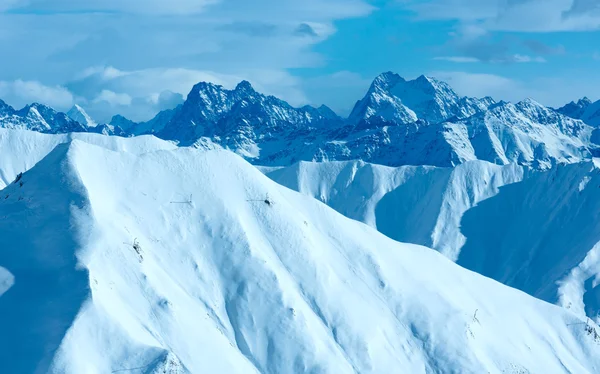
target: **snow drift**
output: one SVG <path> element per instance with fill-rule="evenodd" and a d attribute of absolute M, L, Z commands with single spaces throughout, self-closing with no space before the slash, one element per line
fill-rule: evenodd
<path fill-rule="evenodd" d="M 600 370 L 600 346 L 595 340 L 595 328 L 567 310 L 546 303 L 459 267 L 429 248 L 395 242 L 368 226 L 344 217 L 323 204 L 274 183 L 245 161 L 229 152 L 182 149 L 137 153 L 115 151 L 76 140 L 59 145 L 16 182 L 3 189 L 0 204 L 0 261 L 8 288 L 0 298 L 0 336 L 11 338 L 0 340 L 0 371 L 14 373 L 104 373 L 136 370 L 145 373 L 277 373 L 300 372 L 339 373 L 439 372 L 472 373 L 564 372 L 591 373 Z"/>

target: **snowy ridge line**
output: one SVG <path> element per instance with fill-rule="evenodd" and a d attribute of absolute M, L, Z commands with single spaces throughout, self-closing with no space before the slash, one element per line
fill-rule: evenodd
<path fill-rule="evenodd" d="M 600 367 L 600 346 L 581 317 L 461 268 L 429 248 L 393 241 L 366 225 L 347 218 L 311 198 L 277 185 L 241 158 L 225 150 L 204 151 L 182 148 L 140 153 L 106 149 L 77 139 L 58 146 L 23 175 L 20 181 L 3 189 L 10 198 L 0 201 L 0 231 L 0 263 L 14 278 L 14 283 L 0 298 L 0 329 L 14 338 L 0 341 L 0 366 L 4 372 L 98 373 L 148 366 L 147 373 L 264 372 L 382 373 L 400 370 L 413 373 L 442 372 L 561 372 L 596 373 Z M 169 204 L 179 196 L 193 195 L 192 204 Z M 268 195 L 274 204 L 246 201 Z"/>
<path fill-rule="evenodd" d="M 137 123 L 116 114 L 108 124 L 98 125 L 80 106 L 74 106 L 67 116 L 39 103 L 17 110 L 0 101 L 0 127 L 28 129 L 46 133 L 91 132 L 108 135 L 133 136 L 148 134 L 176 142 L 181 146 L 195 146 L 208 143 L 231 150 L 256 165 L 287 166 L 299 161 L 338 161 L 360 159 L 368 162 L 391 166 L 414 165 L 455 166 L 468 161 L 483 160 L 502 165 L 514 163 L 538 169 L 547 169 L 557 164 L 580 162 L 600 153 L 600 135 L 595 118 L 600 118 L 599 102 L 580 101 L 555 110 L 528 99 L 516 103 L 496 102 L 490 97 L 478 98 L 460 97 L 447 83 L 423 75 L 408 81 L 391 71 L 377 76 L 365 96 L 357 102 L 349 118 L 342 118 L 325 106 L 296 108 L 277 98 L 259 93 L 245 80 L 232 89 L 205 82 L 196 83 L 182 104 L 159 113 L 149 121 Z"/>

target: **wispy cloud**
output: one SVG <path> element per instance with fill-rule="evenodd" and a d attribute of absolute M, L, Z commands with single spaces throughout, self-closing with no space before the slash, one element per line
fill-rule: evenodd
<path fill-rule="evenodd" d="M 226 1 L 210 0 L 127 0 L 0 0 L 0 50 L 11 51 L 11 58 L 0 59 L 0 79 L 7 82 L 35 80 L 48 87 L 65 86 L 77 102 L 92 107 L 89 111 L 103 121 L 119 111 L 138 119 L 147 119 L 157 107 L 153 103 L 165 91 L 185 96 L 194 83 L 204 80 L 231 86 L 243 79 L 248 79 L 258 88 L 269 94 L 277 94 L 295 104 L 307 103 L 308 99 L 302 91 L 300 82 L 289 73 L 289 69 L 317 67 L 324 63 L 324 58 L 313 50 L 313 46 L 328 38 L 336 32 L 333 21 L 367 15 L 375 9 L 364 0 L 230 0 Z M 14 91 L 5 89 L 2 98 L 9 102 L 20 102 Z"/>
<path fill-rule="evenodd" d="M 446 20 L 457 20 L 466 24 L 476 24 L 487 30 L 533 32 L 573 31 L 595 30 L 600 28 L 600 3 L 596 0 L 485 0 L 474 1 L 470 0 L 429 0 L 427 1 L 406 1 L 406 7 L 414 12 L 419 19 Z"/>

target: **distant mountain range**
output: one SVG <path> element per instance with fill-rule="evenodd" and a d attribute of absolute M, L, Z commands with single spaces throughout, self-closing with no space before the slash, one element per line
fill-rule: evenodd
<path fill-rule="evenodd" d="M 478 98 L 460 97 L 446 83 L 424 75 L 409 81 L 391 71 L 376 77 L 365 96 L 357 102 L 348 118 L 342 118 L 325 106 L 296 108 L 281 99 L 256 92 L 248 81 L 242 81 L 232 91 L 211 83 L 201 82 L 193 87 L 184 103 L 175 108 L 160 112 L 150 121 L 137 123 L 119 115 L 113 117 L 109 124 L 98 124 L 78 105 L 65 114 L 58 112 L 47 106 L 35 103 L 17 111 L 0 100 L 0 127 L 27 129 L 46 133 L 89 132 L 122 136 L 149 134 L 187 146 L 211 142 L 238 153 L 254 164 L 280 166 L 302 161 L 348 160 L 357 159 L 390 166 L 417 165 L 454 166 L 470 160 L 486 160 L 500 165 L 514 163 L 543 169 L 559 163 L 571 163 L 591 158 L 600 144 L 600 102 L 592 103 L 587 97 L 558 109 L 548 108 L 530 99 L 515 104 L 495 101 L 490 97 Z"/>

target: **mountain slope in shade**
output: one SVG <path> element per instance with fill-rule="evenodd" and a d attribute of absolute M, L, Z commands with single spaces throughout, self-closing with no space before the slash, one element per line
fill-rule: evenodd
<path fill-rule="evenodd" d="M 467 240 L 458 260 L 461 265 L 547 301 L 555 302 L 580 314 L 596 318 L 600 310 L 600 291 L 597 280 L 600 276 L 600 264 L 597 245 L 600 241 L 600 226 L 598 222 L 598 212 L 600 208 L 600 170 L 595 161 L 569 165 L 560 165 L 544 173 L 536 173 L 522 182 L 501 188 L 499 194 L 479 204 L 464 215 L 461 225 Z M 489 225 L 485 222 L 502 222 L 502 225 Z"/>
<path fill-rule="evenodd" d="M 600 348 L 582 320 L 568 312 L 460 268 L 428 248 L 394 242 L 366 225 L 347 219 L 322 204 L 275 184 L 240 158 L 228 152 L 183 149 L 135 154 L 115 152 L 76 141 L 60 145 L 17 182 L 2 190 L 10 197 L 0 202 L 0 250 L 0 263 L 14 278 L 14 283 L 0 298 L 0 330 L 9 332 L 12 341 L 0 340 L 0 365 L 5 372 L 111 372 L 144 368 L 145 372 L 275 372 L 367 373 L 392 372 L 561 372 L 596 373 L 600 367 Z"/>
<path fill-rule="evenodd" d="M 575 102 L 571 102 L 562 107 L 556 110 L 560 113 L 573 118 L 582 120 L 589 125 L 595 127 L 600 127 L 600 100 L 593 102 L 586 97 Z"/>
<path fill-rule="evenodd" d="M 66 113 L 69 118 L 82 124 L 87 127 L 94 127 L 98 125 L 87 113 L 82 107 L 76 104 Z"/>
<path fill-rule="evenodd" d="M 301 163 L 286 168 L 261 168 L 266 175 L 287 187 L 318 199 L 346 216 L 366 223 L 393 239 L 432 247 L 460 265 L 545 300 L 565 307 L 583 317 L 597 318 L 600 311 L 600 289 L 596 280 L 600 278 L 600 228 L 597 215 L 600 190 L 600 171 L 595 161 L 556 166 L 544 172 L 532 172 L 515 165 L 499 166 L 480 161 L 471 161 L 452 168 L 410 167 L 390 168 L 358 162 Z"/>

